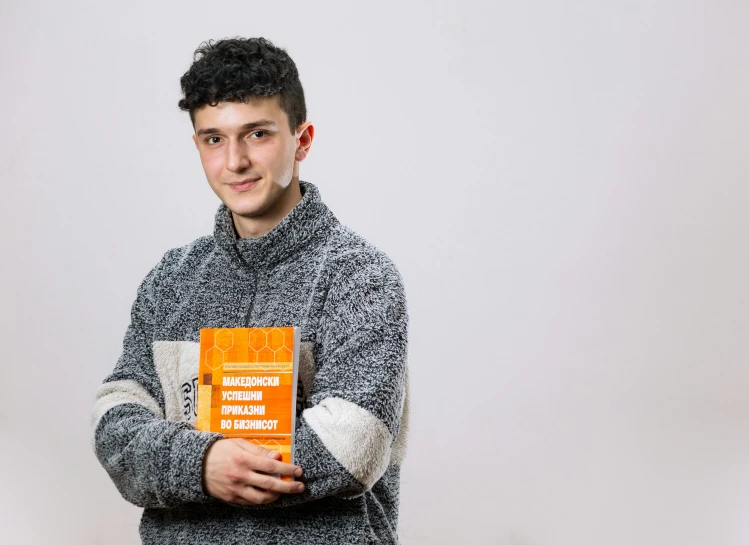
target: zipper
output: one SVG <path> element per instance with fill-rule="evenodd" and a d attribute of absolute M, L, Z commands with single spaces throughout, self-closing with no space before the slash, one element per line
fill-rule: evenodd
<path fill-rule="evenodd" d="M 257 269 L 253 267 L 254 280 L 254 284 L 252 298 L 249 304 L 247 312 L 245 318 L 245 328 L 249 328 L 250 326 L 251 315 L 254 307 L 257 294 L 258 290 L 258 276 Z"/>

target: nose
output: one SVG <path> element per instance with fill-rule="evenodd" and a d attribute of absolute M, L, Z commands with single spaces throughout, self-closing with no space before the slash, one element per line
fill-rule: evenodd
<path fill-rule="evenodd" d="M 235 140 L 229 142 L 227 154 L 226 167 L 229 171 L 236 172 L 241 172 L 249 168 L 250 164 L 250 160 L 247 148 L 241 140 Z"/>

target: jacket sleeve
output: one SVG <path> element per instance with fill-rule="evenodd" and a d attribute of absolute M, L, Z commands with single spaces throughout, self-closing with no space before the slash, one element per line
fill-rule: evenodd
<path fill-rule="evenodd" d="M 166 257 L 151 270 L 140 286 L 131 313 L 131 322 L 125 334 L 122 354 L 114 370 L 98 389 L 92 417 L 93 445 L 97 457 L 125 499 L 141 507 L 168 507 L 187 502 L 205 502 L 213 500 L 202 489 L 202 459 L 208 447 L 223 436 L 197 431 L 191 424 L 164 420 L 164 393 L 153 363 L 152 347 L 154 318 L 156 311 L 156 296 Z"/>
<path fill-rule="evenodd" d="M 399 463 L 405 448 L 405 422 L 408 319 L 404 289 L 399 273 L 387 257 L 380 253 L 349 256 L 335 265 L 336 272 L 327 294 L 319 324 L 315 355 L 317 371 L 305 410 L 298 422 L 295 438 L 295 462 L 304 469 L 305 492 L 298 495 L 286 495 L 269 505 L 280 507 L 329 496 L 351 498 L 361 495 L 376 483 L 391 464 Z"/>

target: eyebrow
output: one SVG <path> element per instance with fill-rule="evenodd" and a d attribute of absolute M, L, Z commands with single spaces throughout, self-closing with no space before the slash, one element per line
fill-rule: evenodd
<path fill-rule="evenodd" d="M 263 127 L 272 128 L 277 128 L 277 124 L 271 120 L 264 119 L 244 124 L 240 127 L 240 131 L 244 131 L 251 130 Z M 199 136 L 218 133 L 223 132 L 219 129 L 215 128 L 203 128 L 197 131 L 196 135 Z"/>

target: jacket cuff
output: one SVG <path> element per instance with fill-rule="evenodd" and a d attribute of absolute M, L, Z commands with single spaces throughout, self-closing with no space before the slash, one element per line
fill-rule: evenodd
<path fill-rule="evenodd" d="M 193 429 L 186 429 L 175 436 L 171 446 L 169 471 L 170 481 L 170 490 L 174 491 L 179 502 L 192 502 L 205 503 L 216 500 L 204 492 L 202 482 L 202 472 L 204 456 L 209 447 L 218 440 L 223 438 L 222 434 L 197 431 Z"/>

